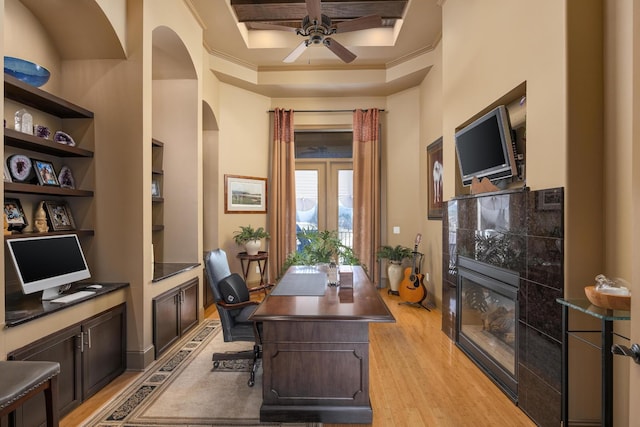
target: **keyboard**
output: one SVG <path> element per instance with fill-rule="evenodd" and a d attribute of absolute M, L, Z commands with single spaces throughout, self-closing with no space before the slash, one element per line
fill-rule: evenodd
<path fill-rule="evenodd" d="M 52 303 L 67 303 L 83 298 L 87 297 L 96 293 L 92 291 L 79 291 L 74 293 L 62 296 L 62 297 L 57 298 L 50 301 Z"/>

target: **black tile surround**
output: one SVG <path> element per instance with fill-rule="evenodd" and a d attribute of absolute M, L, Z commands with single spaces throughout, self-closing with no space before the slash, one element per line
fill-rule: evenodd
<path fill-rule="evenodd" d="M 536 191 L 518 190 L 459 197 L 445 203 L 443 221 L 443 240 L 442 329 L 452 340 L 456 341 L 457 256 L 462 255 L 520 273 L 518 366 L 517 371 L 518 386 L 517 405 L 540 426 L 559 426 L 561 417 L 561 306 L 554 301 L 563 296 L 564 282 L 563 259 L 564 237 L 564 208 L 563 187 Z"/>

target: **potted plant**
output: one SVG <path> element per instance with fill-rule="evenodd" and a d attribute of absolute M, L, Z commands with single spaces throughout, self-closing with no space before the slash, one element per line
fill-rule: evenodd
<path fill-rule="evenodd" d="M 402 279 L 403 274 L 402 263 L 405 259 L 409 258 L 414 254 L 410 248 L 400 245 L 393 247 L 389 245 L 385 245 L 380 247 L 376 254 L 378 259 L 386 259 L 388 264 L 387 269 L 387 276 L 389 280 L 390 289 L 390 293 L 398 294 L 399 285 Z"/>
<path fill-rule="evenodd" d="M 347 265 L 360 265 L 360 262 L 353 252 L 352 248 L 344 245 L 340 239 L 337 231 L 333 230 L 327 230 L 323 231 L 302 229 L 297 235 L 299 240 L 305 242 L 300 250 L 290 253 L 285 260 L 282 270 L 283 275 L 291 265 L 313 265 L 328 264 L 332 262 Z"/>
<path fill-rule="evenodd" d="M 240 226 L 240 230 L 234 231 L 234 239 L 237 245 L 244 245 L 246 251 L 248 255 L 257 255 L 260 248 L 262 239 L 269 239 L 270 237 L 269 233 L 265 231 L 263 227 L 259 227 L 255 229 L 250 225 L 246 226 Z"/>

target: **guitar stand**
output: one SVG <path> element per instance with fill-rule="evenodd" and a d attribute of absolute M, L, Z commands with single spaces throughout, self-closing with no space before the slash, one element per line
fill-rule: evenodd
<path fill-rule="evenodd" d="M 400 302 L 397 304 L 402 305 L 408 305 L 423 308 L 428 311 L 430 312 L 431 310 L 426 306 L 422 304 L 422 301 L 417 303 L 407 302 Z"/>

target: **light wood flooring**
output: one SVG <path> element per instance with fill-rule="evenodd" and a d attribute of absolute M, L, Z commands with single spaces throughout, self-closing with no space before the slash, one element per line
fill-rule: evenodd
<path fill-rule="evenodd" d="M 455 345 L 441 330 L 441 312 L 434 309 L 430 312 L 416 307 L 399 304 L 400 300 L 397 296 L 389 295 L 385 288 L 379 291 L 396 319 L 396 323 L 370 324 L 370 397 L 374 413 L 373 427 L 389 427 L 488 426 L 531 427 L 536 425 L 504 395 Z M 74 427 L 82 424 L 85 419 L 137 377 L 138 373 L 126 372 L 61 420 L 60 427 Z M 210 318 L 218 318 L 215 310 L 212 306 L 204 314 Z M 342 425 L 325 423 L 325 427 L 337 427 Z M 357 427 L 361 425 L 347 424 L 347 426 Z"/>

